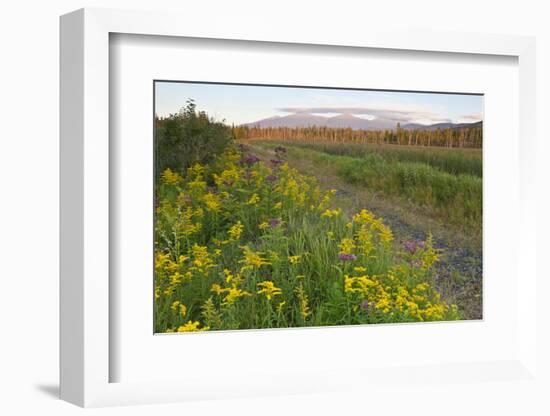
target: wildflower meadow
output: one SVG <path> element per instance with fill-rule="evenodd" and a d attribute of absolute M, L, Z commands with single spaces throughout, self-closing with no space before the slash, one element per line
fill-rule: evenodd
<path fill-rule="evenodd" d="M 323 189 L 315 177 L 304 174 L 289 164 L 287 147 L 279 145 L 267 156 L 233 139 L 230 129 L 216 124 L 204 114 L 197 113 L 192 103 L 185 112 L 156 127 L 165 132 L 169 123 L 190 135 L 202 134 L 200 145 L 215 143 L 211 148 L 203 147 L 189 159 L 169 155 L 165 148 L 157 154 L 170 156 L 157 162 L 155 189 L 154 305 L 155 329 L 156 333 L 414 322 L 462 319 L 458 307 L 444 300 L 435 285 L 435 276 L 441 253 L 430 234 L 424 239 L 397 240 L 387 222 L 364 207 L 349 215 L 335 200 L 336 189 Z"/>

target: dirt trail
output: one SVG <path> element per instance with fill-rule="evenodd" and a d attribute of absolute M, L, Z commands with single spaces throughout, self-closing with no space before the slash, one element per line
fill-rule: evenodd
<path fill-rule="evenodd" d="M 440 223 L 426 215 L 412 205 L 396 198 L 389 198 L 381 193 L 372 191 L 346 182 L 339 177 L 337 171 L 329 166 L 317 167 L 310 158 L 295 158 L 290 151 L 287 160 L 289 164 L 304 174 L 317 177 L 322 190 L 337 189 L 333 199 L 334 205 L 340 207 L 350 216 L 365 207 L 381 218 L 391 227 L 397 243 L 410 239 L 426 240 L 428 232 L 432 232 L 436 247 L 442 250 L 440 261 L 437 268 L 436 285 L 443 298 L 458 305 L 465 319 L 482 319 L 482 259 L 480 242 L 472 241 L 467 234 Z M 250 145 L 252 152 L 265 161 L 274 158 L 274 151 L 256 144 Z"/>

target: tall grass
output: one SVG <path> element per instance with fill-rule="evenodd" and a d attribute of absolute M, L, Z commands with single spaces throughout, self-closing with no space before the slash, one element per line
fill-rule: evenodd
<path fill-rule="evenodd" d="M 349 143 L 345 144 L 296 142 L 290 143 L 292 146 L 309 149 L 333 155 L 344 156 L 352 156 L 358 158 L 365 158 L 374 155 L 378 155 L 389 163 L 400 162 L 423 163 L 443 171 L 454 175 L 465 174 L 482 177 L 482 154 L 480 149 L 459 149 L 455 148 L 451 149 L 438 147 L 427 147 L 395 145 L 357 144 Z M 291 145 L 288 141 L 284 145 Z"/>
<path fill-rule="evenodd" d="M 315 178 L 304 176 L 284 163 L 280 148 L 277 158 L 266 163 L 251 155 L 230 148 L 206 164 L 196 164 L 180 173 L 167 169 L 161 174 L 156 186 L 157 198 L 155 229 L 155 328 L 157 332 L 184 332 L 206 330 L 287 327 L 460 319 L 456 307 L 441 300 L 433 285 L 434 268 L 439 256 L 429 237 L 426 242 L 410 241 L 401 249 L 396 249 L 391 230 L 381 220 L 365 209 L 348 219 L 340 208 L 328 208 L 333 191 L 321 192 Z"/>
<path fill-rule="evenodd" d="M 476 175 L 462 174 L 454 175 L 440 170 L 425 163 L 402 162 L 387 158 L 376 152 L 367 153 L 357 157 L 335 155 L 313 150 L 309 147 L 293 146 L 289 150 L 295 158 L 309 158 L 318 164 L 336 167 L 340 176 L 349 183 L 358 184 L 383 193 L 404 198 L 444 220 L 464 228 L 480 229 L 482 220 L 482 179 Z"/>

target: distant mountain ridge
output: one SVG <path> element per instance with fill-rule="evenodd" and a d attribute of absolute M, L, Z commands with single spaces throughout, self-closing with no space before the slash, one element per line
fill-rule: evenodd
<path fill-rule="evenodd" d="M 400 126 L 404 129 L 411 130 L 432 130 L 452 128 L 463 128 L 482 127 L 482 120 L 477 122 L 467 123 L 438 123 L 430 125 L 425 125 L 414 123 L 410 123 Z"/>
<path fill-rule="evenodd" d="M 249 127 L 270 128 L 286 127 L 290 128 L 317 127 L 346 128 L 350 128 L 354 130 L 388 130 L 397 128 L 397 122 L 393 120 L 381 118 L 377 118 L 369 120 L 346 113 L 328 117 L 320 116 L 309 113 L 295 113 L 284 116 L 275 116 L 244 124 Z M 401 124 L 401 128 L 409 130 L 433 130 L 438 129 L 470 127 L 481 126 L 482 121 L 471 123 L 439 123 L 431 125 L 425 125 L 414 123 Z"/>

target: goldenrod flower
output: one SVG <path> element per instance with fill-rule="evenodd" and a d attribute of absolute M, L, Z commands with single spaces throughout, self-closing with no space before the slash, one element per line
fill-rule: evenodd
<path fill-rule="evenodd" d="M 199 328 L 200 324 L 200 322 L 196 321 L 188 321 L 187 323 L 181 326 L 177 329 L 177 332 L 194 332 L 205 331 L 209 329 L 208 327 Z"/>
<path fill-rule="evenodd" d="M 302 284 L 301 284 L 294 290 L 297 295 L 299 303 L 300 309 L 300 314 L 304 322 L 311 313 L 309 309 L 308 302 L 308 298 L 303 288 Z"/>
<path fill-rule="evenodd" d="M 253 205 L 257 204 L 260 200 L 260 198 L 255 192 L 250 198 L 247 203 L 249 205 Z"/>
<path fill-rule="evenodd" d="M 288 256 L 288 259 L 291 264 L 298 264 L 301 258 L 301 255 L 295 255 L 293 256 Z"/>
<path fill-rule="evenodd" d="M 249 269 L 260 268 L 261 266 L 271 264 L 263 257 L 263 253 L 254 251 L 247 246 L 243 246 L 242 249 L 243 249 L 244 259 L 239 261 L 241 263 L 245 263 L 241 270 L 245 270 Z"/>
<path fill-rule="evenodd" d="M 330 218 L 339 216 L 341 213 L 341 209 L 339 208 L 337 209 L 332 210 L 328 209 L 326 210 L 320 215 L 323 217 L 325 217 Z"/>
<path fill-rule="evenodd" d="M 207 246 L 201 246 L 194 244 L 191 250 L 193 255 L 192 268 L 190 269 L 199 271 L 201 273 L 205 273 L 209 269 L 215 266 L 212 260 L 209 255 Z"/>
<path fill-rule="evenodd" d="M 219 200 L 218 196 L 214 194 L 209 192 L 203 196 L 203 200 L 206 206 L 207 210 L 215 212 L 217 212 L 220 210 L 221 206 L 220 200 Z"/>
<path fill-rule="evenodd" d="M 281 289 L 276 287 L 272 281 L 264 281 L 257 284 L 257 287 L 262 288 L 256 292 L 259 294 L 264 294 L 268 300 L 271 300 L 273 296 L 282 294 L 282 290 Z"/>
<path fill-rule="evenodd" d="M 172 170 L 168 168 L 161 174 L 161 178 L 164 183 L 172 185 L 176 185 L 182 181 L 182 177 L 177 173 L 172 171 Z"/>
<path fill-rule="evenodd" d="M 238 299 L 245 296 L 250 296 L 250 293 L 247 292 L 238 288 L 234 285 L 230 288 L 226 289 L 227 294 L 224 299 L 222 303 L 222 305 L 227 306 L 232 304 Z"/>
<path fill-rule="evenodd" d="M 230 241 L 235 241 L 239 239 L 241 235 L 244 228 L 243 224 L 239 221 L 237 223 L 230 227 L 229 231 L 228 229 L 228 234 L 230 238 Z"/>
<path fill-rule="evenodd" d="M 340 249 L 340 254 L 352 254 L 352 253 L 356 246 L 354 240 L 349 238 L 343 238 L 338 246 Z"/>

